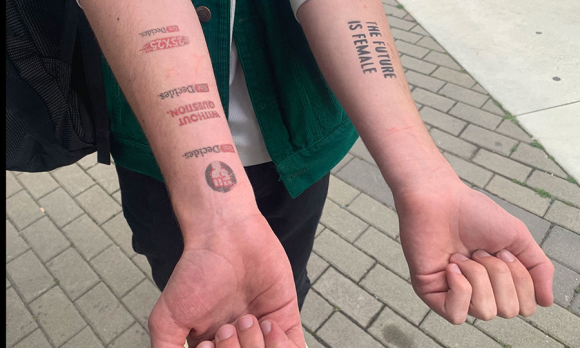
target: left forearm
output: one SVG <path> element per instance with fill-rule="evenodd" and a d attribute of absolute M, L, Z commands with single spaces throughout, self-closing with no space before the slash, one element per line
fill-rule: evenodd
<path fill-rule="evenodd" d="M 410 93 L 381 2 L 377 0 L 310 0 L 301 6 L 297 14 L 309 43 L 323 74 L 361 136 L 395 195 L 418 182 L 432 180 L 434 184 L 444 178 L 457 179 L 451 168 L 432 141 L 419 115 Z"/>

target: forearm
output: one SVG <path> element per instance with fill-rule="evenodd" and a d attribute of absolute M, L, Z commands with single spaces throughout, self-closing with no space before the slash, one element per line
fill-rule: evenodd
<path fill-rule="evenodd" d="M 207 47 L 199 21 L 191 1 L 183 0 L 132 1 L 128 0 L 83 0 L 82 5 L 105 56 L 148 139 L 168 187 L 176 215 L 184 233 L 186 248 L 189 238 L 186 226 L 214 223 L 228 216 L 243 216 L 256 207 L 252 189 L 236 151 L 220 100 Z M 214 175 L 217 169 L 224 169 L 222 179 Z M 226 164 L 233 172 L 235 179 L 221 163 Z"/>
<path fill-rule="evenodd" d="M 456 176 L 431 139 L 422 121 L 411 96 L 381 2 L 377 0 L 308 0 L 298 11 L 297 15 L 323 74 L 358 131 L 395 195 L 414 188 L 419 181 L 423 184 L 440 182 L 441 178 L 457 180 Z"/>

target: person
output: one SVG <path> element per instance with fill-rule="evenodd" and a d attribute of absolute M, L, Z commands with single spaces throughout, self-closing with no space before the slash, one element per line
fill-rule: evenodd
<path fill-rule="evenodd" d="M 79 0 L 103 51 L 104 79 L 111 122 L 111 146 L 120 181 L 124 213 L 133 232 L 133 248 L 148 258 L 156 284 L 163 291 L 149 318 L 152 347 L 181 347 L 187 337 L 191 346 L 212 338 L 222 325 L 233 322 L 248 313 L 262 321 L 275 322 L 295 346 L 304 347 L 299 310 L 310 284 L 305 270 L 328 187 L 329 171 L 342 159 L 360 134 L 393 193 L 400 224 L 400 237 L 416 294 L 434 311 L 455 325 L 464 322 L 468 314 L 483 320 L 532 315 L 538 306 L 551 306 L 553 266 L 522 223 L 479 192 L 462 183 L 431 140 L 412 99 L 380 0 L 195 0 L 159 0 L 153 1 Z"/>

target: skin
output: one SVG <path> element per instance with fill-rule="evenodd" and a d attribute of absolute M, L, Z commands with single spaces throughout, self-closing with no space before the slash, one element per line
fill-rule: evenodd
<path fill-rule="evenodd" d="M 221 326 L 234 323 L 244 314 L 252 314 L 261 322 L 268 320 L 276 323 L 294 347 L 305 347 L 290 264 L 281 245 L 257 208 L 253 191 L 236 151 L 215 153 L 189 160 L 182 156 L 185 152 L 218 144 L 234 144 L 222 109 L 204 36 L 192 3 L 188 0 L 83 0 L 82 5 L 104 53 L 152 148 L 165 179 L 175 213 L 183 233 L 185 248 L 180 260 L 149 318 L 152 348 L 181 348 L 187 337 L 191 347 L 214 337 Z M 413 103 L 380 0 L 308 0 L 298 11 L 297 16 L 324 77 L 351 119 L 393 193 L 400 222 L 400 235 L 415 291 L 435 312 L 454 324 L 463 323 L 468 313 L 481 320 L 532 314 L 538 305 L 551 306 L 553 266 L 522 223 L 482 194 L 469 188 L 461 182 L 432 141 Z M 212 101 L 219 116 L 183 125 L 167 111 L 201 101 Z M 206 170 L 213 162 L 224 162 L 235 175 L 236 183 L 230 190 L 216 190 L 207 183 Z M 149 52 L 140 51 L 148 41 L 177 35 L 188 37 L 188 44 Z M 160 94 L 179 87 L 207 83 L 207 90 L 202 93 L 182 93 L 178 97 L 161 99 Z M 142 37 L 141 32 L 171 25 L 179 26 L 179 32 Z M 388 66 L 382 65 L 380 55 L 389 54 Z M 364 26 L 353 30 L 348 24 L 355 20 Z"/>

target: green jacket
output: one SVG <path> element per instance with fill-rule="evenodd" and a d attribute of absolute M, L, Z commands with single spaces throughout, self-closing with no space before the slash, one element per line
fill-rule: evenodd
<path fill-rule="evenodd" d="M 292 197 L 297 196 L 331 170 L 346 154 L 358 137 L 355 129 L 321 74 L 301 28 L 295 18 L 288 0 L 237 0 L 235 21 L 233 33 L 250 96 L 269 154 L 285 186 Z M 111 125 L 111 151 L 116 164 L 163 181 L 161 173 L 144 134 L 108 65 L 103 57 L 103 76 Z M 230 18 L 230 0 L 195 0 L 195 6 L 207 6 L 211 12 L 211 19 L 202 26 L 212 62 L 220 96 L 227 117 L 229 96 Z"/>

